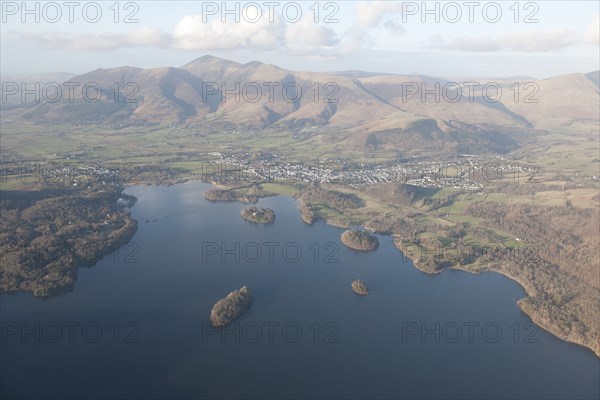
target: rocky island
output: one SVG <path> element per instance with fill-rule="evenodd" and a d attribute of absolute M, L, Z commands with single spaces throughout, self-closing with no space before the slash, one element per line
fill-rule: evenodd
<path fill-rule="evenodd" d="M 249 207 L 241 210 L 241 216 L 245 219 L 251 222 L 260 223 L 272 223 L 275 219 L 275 214 L 272 209 L 255 207 Z"/>
<path fill-rule="evenodd" d="M 355 230 L 348 230 L 343 232 L 341 236 L 341 240 L 343 244 L 355 250 L 364 251 L 371 251 L 377 249 L 379 244 L 378 239 L 374 236 L 365 231 Z"/>
<path fill-rule="evenodd" d="M 368 293 L 368 289 L 366 285 L 362 280 L 357 279 L 352 282 L 352 290 L 356 293 L 360 295 L 367 295 Z"/>
<path fill-rule="evenodd" d="M 210 320 L 213 326 L 217 327 L 226 325 L 238 318 L 250 307 L 253 302 L 253 297 L 249 289 L 244 285 L 241 289 L 230 292 L 225 298 L 219 300 L 213 307 L 211 311 Z"/>

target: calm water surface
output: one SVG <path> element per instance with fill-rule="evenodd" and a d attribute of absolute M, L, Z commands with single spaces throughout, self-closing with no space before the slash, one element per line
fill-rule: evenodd
<path fill-rule="evenodd" d="M 275 209 L 276 223 L 265 226 L 246 222 L 239 216 L 243 203 L 211 203 L 201 197 L 208 184 L 190 183 L 168 187 L 132 187 L 127 192 L 139 198 L 131 213 L 140 225 L 130 244 L 102 258 L 93 268 L 81 269 L 74 291 L 60 297 L 38 299 L 26 294 L 1 296 L 2 340 L 0 392 L 3 398 L 236 398 L 599 398 L 600 361 L 591 351 L 559 340 L 532 325 L 514 302 L 525 295 L 521 286 L 495 273 L 476 275 L 450 270 L 435 277 L 419 272 L 394 246 L 390 237 L 381 236 L 379 250 L 362 254 L 343 247 L 338 239 L 343 230 L 320 223 L 311 226 L 301 223 L 294 199 L 279 196 L 260 200 L 259 205 Z M 251 309 L 236 323 L 225 329 L 213 330 L 208 323 L 211 307 L 218 299 L 245 284 L 253 291 L 255 300 Z M 365 297 L 354 295 L 349 286 L 356 277 L 365 281 L 371 293 Z"/>

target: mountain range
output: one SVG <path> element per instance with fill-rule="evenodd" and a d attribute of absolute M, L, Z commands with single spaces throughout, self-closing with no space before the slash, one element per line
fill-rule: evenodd
<path fill-rule="evenodd" d="M 91 123 L 119 125 L 183 124 L 211 129 L 261 129 L 296 130 L 315 128 L 352 133 L 349 139 L 364 143 L 371 132 L 378 136 L 370 141 L 375 145 L 393 144 L 402 131 L 404 145 L 410 145 L 410 135 L 417 135 L 416 140 L 428 139 L 435 141 L 444 136 L 463 142 L 473 135 L 483 138 L 500 152 L 514 146 L 514 137 L 525 132 L 543 130 L 579 131 L 599 126 L 599 72 L 567 74 L 540 80 L 530 78 L 498 79 L 467 79 L 457 82 L 448 79 L 417 75 L 382 74 L 359 71 L 324 73 L 292 71 L 256 61 L 243 64 L 211 56 L 203 56 L 181 67 L 149 68 L 122 67 L 96 70 L 70 78 L 61 85 L 61 97 L 53 86 L 46 94 L 46 101 L 21 103 L 3 100 L 2 109 L 14 117 L 38 123 Z M 68 82 L 79 83 L 70 96 Z M 82 89 L 84 84 L 93 85 L 87 91 L 87 100 Z"/>

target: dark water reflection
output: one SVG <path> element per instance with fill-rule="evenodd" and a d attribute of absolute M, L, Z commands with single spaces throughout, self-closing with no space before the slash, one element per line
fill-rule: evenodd
<path fill-rule="evenodd" d="M 519 285 L 495 273 L 476 275 L 451 270 L 434 277 L 422 273 L 394 247 L 390 237 L 381 237 L 378 251 L 360 254 L 342 246 L 338 237 L 343 230 L 320 223 L 310 226 L 302 224 L 294 200 L 282 196 L 260 200 L 259 205 L 275 209 L 276 223 L 264 226 L 245 222 L 239 214 L 244 205 L 237 203 L 210 203 L 201 198 L 206 184 L 189 183 L 170 187 L 136 187 L 127 190 L 139 199 L 131 213 L 140 223 L 132 245 L 102 259 L 94 268 L 81 270 L 74 292 L 44 301 L 24 294 L 0 297 L 3 327 L 1 366 L 1 397 L 40 398 L 235 398 L 365 398 L 599 398 L 599 359 L 586 349 L 561 341 L 534 327 L 514 302 L 525 294 Z M 207 324 L 213 302 L 245 284 L 256 296 L 252 307 L 234 326 L 214 332 Z M 349 286 L 356 277 L 365 281 L 371 293 L 366 297 L 355 296 Z"/>

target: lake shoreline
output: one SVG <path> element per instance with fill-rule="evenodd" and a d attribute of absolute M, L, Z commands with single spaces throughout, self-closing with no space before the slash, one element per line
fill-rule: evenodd
<path fill-rule="evenodd" d="M 522 312 L 529 317 L 534 324 L 548 332 L 560 340 L 580 346 L 592 351 L 596 356 L 600 358 L 600 344 L 594 347 L 560 333 L 558 327 L 546 322 L 542 316 L 537 314 L 534 309 L 528 309 L 525 302 L 533 296 L 534 289 L 524 280 L 512 275 L 498 267 L 494 268 L 492 264 L 484 266 L 479 270 L 472 269 L 459 265 L 455 265 L 430 271 L 421 266 L 417 257 L 404 252 L 396 240 L 393 240 L 395 247 L 406 257 L 410 259 L 414 267 L 418 270 L 429 275 L 436 275 L 442 273 L 446 269 L 451 269 L 463 271 L 475 274 L 482 272 L 496 272 L 517 283 L 524 289 L 526 296 L 520 299 L 516 302 Z M 185 182 L 178 182 L 173 184 L 182 184 L 194 182 L 210 184 L 214 189 L 227 191 L 236 188 L 224 185 L 217 185 L 213 183 L 192 179 Z M 126 238 L 127 242 L 132 239 L 137 231 L 137 224 L 140 222 L 133 219 L 134 223 L 133 230 L 129 229 L 124 230 L 127 232 L 119 239 Z M 334 221 L 329 222 L 327 219 L 321 218 L 325 224 L 338 228 L 347 228 L 347 226 L 342 226 Z M 13 292 L 6 292 L 1 294 L 13 294 L 22 292 L 29 293 L 25 290 L 18 290 Z M 290 198 L 297 201 L 295 197 L 284 194 L 276 194 L 276 195 Z M 120 194 L 130 187 L 134 187 L 136 185 L 131 185 L 121 188 Z M 378 233 L 383 236 L 390 236 L 394 238 L 394 234 Z M 210 202 L 220 202 L 229 200 L 216 200 L 206 199 Z M 88 264 L 84 266 L 93 266 L 103 257 L 99 257 L 92 265 Z M 300 220 L 304 223 L 310 225 L 310 224 L 299 215 Z M 43 299 L 55 295 L 51 294 L 48 296 L 35 296 Z M 66 292 L 76 289 L 76 278 L 73 287 Z M 85 265 L 78 265 L 73 267 L 76 270 Z M 238 199 L 229 201 L 244 203 Z M 371 230 L 368 227 L 360 226 L 367 230 Z M 56 297 L 63 293 L 55 293 Z M 474 265 L 481 265 L 479 262 Z"/>
<path fill-rule="evenodd" d="M 572 339 L 567 336 L 560 333 L 558 327 L 554 327 L 550 324 L 544 322 L 542 316 L 538 315 L 534 310 L 529 310 L 524 307 L 525 301 L 533 297 L 532 293 L 533 289 L 528 283 L 521 279 L 506 272 L 499 268 L 494 268 L 487 265 L 479 271 L 470 269 L 463 266 L 456 265 L 431 271 L 419 265 L 419 260 L 414 256 L 412 257 L 408 254 L 402 251 L 396 240 L 394 240 L 394 246 L 405 256 L 410 259 L 414 267 L 418 270 L 429 275 L 437 275 L 443 273 L 445 269 L 451 269 L 463 271 L 475 274 L 482 272 L 493 272 L 498 273 L 511 280 L 517 283 L 524 289 L 526 296 L 516 302 L 522 312 L 529 317 L 534 324 L 543 329 L 562 341 L 583 347 L 591 351 L 600 359 L 600 344 L 595 348 L 582 342 Z M 344 226 L 329 221 L 325 218 L 320 218 L 326 224 L 338 228 L 348 228 L 348 226 Z M 300 212 L 300 219 L 306 224 L 310 225 L 316 221 L 310 223 L 305 220 Z M 277 194 L 293 199 L 297 201 L 294 197 L 283 194 Z M 380 233 L 381 235 L 394 237 L 393 233 L 389 234 Z M 361 226 L 362 229 L 370 230 L 368 227 Z M 230 189 L 230 187 L 224 187 Z"/>

